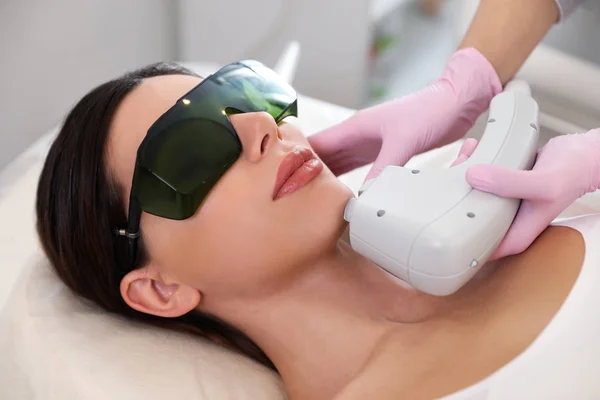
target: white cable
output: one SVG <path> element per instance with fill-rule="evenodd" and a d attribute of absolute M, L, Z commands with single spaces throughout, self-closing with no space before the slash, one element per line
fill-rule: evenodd
<path fill-rule="evenodd" d="M 299 42 L 295 41 L 290 41 L 287 45 L 283 52 L 279 58 L 273 70 L 283 79 L 290 84 L 292 84 L 295 77 L 296 70 L 298 65 L 300 53 L 300 46 Z"/>
<path fill-rule="evenodd" d="M 504 91 L 517 92 L 524 93 L 530 95 L 531 95 L 531 90 L 529 85 L 526 81 L 522 80 L 512 80 L 505 86 Z"/>
<path fill-rule="evenodd" d="M 243 53 L 243 57 L 240 59 L 257 59 L 257 55 L 262 51 L 269 46 L 272 46 L 273 38 L 277 38 L 284 35 L 290 23 L 289 19 L 291 15 L 295 15 L 295 2 L 293 1 L 288 2 L 283 0 L 277 0 L 277 10 L 268 29 L 264 31 L 263 35 L 247 46 Z M 261 22 L 263 25 L 267 22 L 263 20 Z"/>

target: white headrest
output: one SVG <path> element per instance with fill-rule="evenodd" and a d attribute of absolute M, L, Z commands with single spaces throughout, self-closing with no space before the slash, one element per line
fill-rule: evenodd
<path fill-rule="evenodd" d="M 202 399 L 286 399 L 280 379 L 275 373 L 246 358 L 202 339 L 140 324 L 107 313 L 76 296 L 62 284 L 51 270 L 45 257 L 38 253 L 25 268 L 15 286 L 0 319 L 0 399 L 54 398 L 59 399 L 132 399 L 161 400 L 174 397 Z"/>

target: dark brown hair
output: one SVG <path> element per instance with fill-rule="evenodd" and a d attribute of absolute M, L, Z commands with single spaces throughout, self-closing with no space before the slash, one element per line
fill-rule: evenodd
<path fill-rule="evenodd" d="M 126 227 L 126 214 L 121 190 L 106 167 L 106 145 L 110 126 L 115 113 L 123 99 L 145 78 L 166 75 L 197 75 L 174 63 L 156 63 L 132 72 L 98 86 L 81 99 L 67 116 L 62 127 L 47 156 L 38 185 L 36 205 L 37 229 L 43 248 L 60 279 L 77 294 L 96 303 L 108 311 L 158 326 L 196 334 L 229 347 L 273 369 L 273 364 L 257 345 L 241 332 L 213 316 L 194 311 L 178 318 L 162 318 L 139 312 L 129 307 L 122 298 L 120 291 L 119 256 L 125 249 L 123 243 L 116 238 L 114 232 L 116 227 Z M 146 255 L 142 251 L 140 259 L 142 266 Z"/>

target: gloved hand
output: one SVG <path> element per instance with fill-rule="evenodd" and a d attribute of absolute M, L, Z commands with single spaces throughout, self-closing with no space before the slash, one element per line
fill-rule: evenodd
<path fill-rule="evenodd" d="M 596 129 L 583 134 L 575 134 L 556 137 L 550 140 L 538 153 L 534 168 L 530 171 L 521 171 L 493 165 L 475 165 L 468 169 L 466 177 L 468 183 L 476 189 L 495 194 L 502 197 L 523 199 L 519 210 L 507 234 L 489 261 L 506 256 L 520 253 L 525 250 L 552 221 L 574 201 L 585 194 L 597 190 L 600 185 L 600 129 Z"/>
<path fill-rule="evenodd" d="M 412 95 L 384 103 L 358 112 L 343 122 L 309 137 L 310 144 L 326 165 L 337 175 L 341 174 L 375 161 L 374 165 L 367 176 L 367 180 L 375 177 L 388 165 L 403 165 L 415 155 L 452 142 L 464 136 L 473 125 L 477 117 L 487 109 L 492 98 L 502 90 L 501 82 L 492 66 L 483 55 L 473 48 L 458 50 L 449 60 L 441 76 L 430 86 Z"/>

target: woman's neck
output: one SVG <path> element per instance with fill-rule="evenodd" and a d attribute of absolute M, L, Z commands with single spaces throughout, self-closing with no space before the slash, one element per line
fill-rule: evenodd
<path fill-rule="evenodd" d="M 421 321 L 433 315 L 441 299 L 419 293 L 400 284 L 398 280 L 354 252 L 341 241 L 337 248 L 306 271 L 293 285 L 266 299 L 221 305 L 218 315 L 231 322 L 252 338 L 275 364 L 285 383 L 291 398 L 330 399 L 364 368 L 376 348 L 393 329 L 397 330 L 400 324 Z"/>

